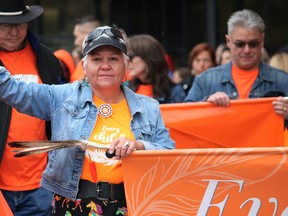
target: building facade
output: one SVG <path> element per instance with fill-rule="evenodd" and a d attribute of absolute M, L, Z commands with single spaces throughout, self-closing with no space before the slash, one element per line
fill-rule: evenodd
<path fill-rule="evenodd" d="M 227 31 L 227 21 L 229 17 L 234 11 L 246 8 L 256 11 L 264 20 L 266 24 L 266 30 L 265 45 L 271 55 L 281 47 L 288 44 L 288 30 L 286 10 L 288 7 L 288 1 L 284 0 L 195 0 L 89 0 L 31 0 L 26 2 L 28 5 L 37 4 L 41 5 L 45 10 L 43 15 L 30 26 L 34 32 L 38 33 L 43 42 L 52 49 L 64 48 L 71 51 L 73 44 L 73 27 L 77 18 L 87 14 L 95 14 L 103 24 L 111 25 L 115 24 L 124 29 L 128 35 L 141 34 L 150 34 L 157 38 L 163 45 L 167 53 L 173 58 L 174 64 L 179 66 L 186 65 L 188 53 L 193 46 L 200 42 L 209 42 L 215 49 L 219 43 L 225 42 L 225 35 Z"/>

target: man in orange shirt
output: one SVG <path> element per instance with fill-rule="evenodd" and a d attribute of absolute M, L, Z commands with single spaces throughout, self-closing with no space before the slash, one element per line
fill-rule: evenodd
<path fill-rule="evenodd" d="M 280 96 L 273 103 L 273 107 L 276 113 L 288 119 L 288 100 L 282 96 L 288 96 L 288 74 L 283 71 L 273 68 L 261 61 L 261 55 L 264 44 L 264 36 L 265 24 L 261 17 L 253 11 L 244 9 L 245 10 L 234 12 L 228 21 L 228 33 L 226 36 L 226 42 L 231 51 L 231 60 L 229 63 L 209 69 L 200 75 L 196 77 L 195 81 L 185 100 L 186 102 L 203 101 L 207 101 L 219 106 L 229 106 L 230 99 L 238 99 Z"/>
<path fill-rule="evenodd" d="M 50 215 L 50 210 L 52 199 L 52 193 L 44 188 L 40 187 L 40 181 L 48 159 L 47 154 L 41 154 L 24 158 L 14 158 L 11 148 L 7 145 L 9 142 L 23 140 L 48 140 L 49 128 L 45 121 L 20 113 L 0 100 L 0 188 L 2 193 L 10 207 L 14 215 Z M 0 65 L 5 67 L 10 70 L 12 75 L 18 79 L 28 82 L 32 82 L 52 84 L 58 82 L 62 75 L 60 63 L 53 53 L 41 44 L 28 30 L 28 22 L 33 20 L 43 13 L 43 8 L 39 6 L 26 6 L 24 0 L 10 0 L 8 1 L 0 1 Z"/>

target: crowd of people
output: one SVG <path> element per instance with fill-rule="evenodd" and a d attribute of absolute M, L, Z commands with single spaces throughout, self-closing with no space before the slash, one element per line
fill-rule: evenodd
<path fill-rule="evenodd" d="M 229 107 L 230 100 L 278 96 L 273 105 L 275 112 L 286 120 L 288 116 L 288 100 L 282 96 L 288 96 L 288 53 L 283 50 L 268 58 L 264 47 L 265 25 L 261 17 L 253 11 L 246 9 L 234 12 L 228 20 L 226 42 L 214 50 L 210 44 L 205 42 L 198 43 L 192 48 L 187 57 L 187 65 L 174 67 L 171 63 L 171 59 L 159 41 L 150 34 L 127 35 L 120 27 L 103 25 L 93 16 L 86 16 L 76 21 L 73 33 L 75 37 L 73 53 L 60 49 L 53 53 L 36 38 L 28 29 L 28 23 L 43 14 L 43 8 L 39 6 L 26 6 L 25 0 L 10 0 L 10 4 L 0 1 L 0 170 L 0 189 L 14 215 L 73 215 L 89 215 L 89 204 L 94 203 L 96 215 L 126 215 L 127 209 L 122 172 L 121 160 L 128 156 L 135 150 L 167 150 L 175 148 L 175 143 L 171 138 L 162 118 L 159 104 L 207 101 L 216 105 Z M 87 140 L 109 146 L 109 152 L 114 154 L 114 158 L 108 158 L 103 149 L 82 148 L 78 147 L 63 149 L 21 158 L 14 158 L 8 143 L 18 140 L 33 141 L 34 140 Z"/>

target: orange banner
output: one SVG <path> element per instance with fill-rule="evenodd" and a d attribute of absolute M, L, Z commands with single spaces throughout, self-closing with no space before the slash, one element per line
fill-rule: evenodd
<path fill-rule="evenodd" d="M 129 216 L 148 216 L 171 215 L 191 216 L 195 215 L 200 216 L 213 216 L 218 215 L 225 216 L 238 215 L 236 216 L 259 215 L 267 215 L 271 216 L 280 215 L 288 215 L 288 200 L 287 196 L 288 192 L 287 182 L 288 170 L 288 147 L 266 147 L 264 148 L 236 148 L 190 149 L 154 151 L 136 151 L 130 156 L 122 160 L 126 198 L 128 208 Z"/>
<path fill-rule="evenodd" d="M 1 191 L 0 192 L 0 209 L 1 215 L 6 216 L 13 216 L 13 214 L 3 195 Z"/>
<path fill-rule="evenodd" d="M 259 99 L 233 100 L 229 107 L 219 107 L 207 102 L 190 103 L 168 104 L 160 105 L 161 111 L 165 124 L 170 131 L 171 137 L 175 140 L 177 149 L 195 148 L 232 147 L 259 147 L 284 146 L 284 127 L 283 118 L 275 113 L 272 106 L 272 102 L 276 98 L 263 98 Z"/>

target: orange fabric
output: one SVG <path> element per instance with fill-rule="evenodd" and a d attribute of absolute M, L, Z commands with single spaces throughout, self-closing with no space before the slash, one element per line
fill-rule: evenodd
<path fill-rule="evenodd" d="M 239 96 L 238 99 L 249 98 L 249 93 L 252 87 L 254 82 L 256 79 L 259 72 L 259 69 L 257 69 L 249 71 L 242 70 L 234 65 L 232 65 L 232 77 L 238 91 Z"/>
<path fill-rule="evenodd" d="M 178 104 L 166 104 L 160 105 L 161 111 L 164 121 L 170 132 L 171 136 L 176 142 L 176 148 L 196 148 L 231 147 L 253 147 L 276 146 L 284 146 L 284 141 L 283 118 L 275 113 L 271 102 L 277 98 L 263 98 L 261 99 L 254 99 L 232 100 L 229 107 L 220 107 L 206 102 Z"/>
<path fill-rule="evenodd" d="M 128 81 L 132 79 L 130 75 L 130 71 L 128 68 L 125 73 L 125 77 L 124 80 L 125 78 L 124 82 L 127 80 Z"/>
<path fill-rule="evenodd" d="M 198 215 L 212 216 L 219 215 L 227 216 L 234 215 L 276 215 L 287 215 L 288 206 L 287 197 L 288 192 L 287 181 L 288 159 L 288 147 L 268 147 L 264 148 L 228 148 L 196 149 L 174 150 L 156 150 L 136 151 L 130 156 L 122 160 L 126 199 L 129 216 L 162 215 L 181 215 L 185 216 Z"/>
<path fill-rule="evenodd" d="M 73 73 L 75 69 L 75 65 L 74 60 L 71 54 L 67 51 L 63 49 L 59 49 L 54 52 L 54 55 L 60 60 L 68 67 L 70 75 L 70 77 L 72 73 Z"/>
<path fill-rule="evenodd" d="M 284 146 L 288 147 L 288 130 L 286 129 L 285 128 L 284 135 Z"/>
<path fill-rule="evenodd" d="M 71 82 L 82 80 L 84 77 L 84 69 L 82 63 L 82 59 L 76 66 L 76 67 L 74 71 L 71 75 L 70 78 L 70 82 L 73 83 Z"/>
<path fill-rule="evenodd" d="M 113 111 L 112 115 L 108 118 L 104 118 L 99 115 L 98 116 L 97 122 L 89 140 L 96 143 L 105 144 L 109 144 L 115 139 L 119 137 L 125 137 L 131 140 L 135 140 L 134 136 L 130 128 L 130 124 L 131 116 L 126 99 L 123 100 L 123 101 L 117 104 L 111 104 Z M 106 150 L 100 149 L 93 150 L 91 148 L 86 154 L 82 174 L 81 179 L 85 179 L 92 182 L 103 181 L 107 181 L 113 183 L 119 183 L 123 182 L 122 166 L 120 161 L 113 158 L 109 160 L 105 155 Z M 94 103 L 99 107 L 100 105 L 105 103 L 96 97 L 94 95 Z"/>
<path fill-rule="evenodd" d="M 8 136 L 3 158 L 0 164 L 0 188 L 2 189 L 14 191 L 31 190 L 39 187 L 41 177 L 47 163 L 47 153 L 20 158 L 14 158 L 14 153 L 10 151 L 12 150 L 7 144 L 8 143 L 13 141 L 26 140 L 46 140 L 45 127 L 45 121 L 20 113 L 14 109 L 12 109 L 12 116 Z M 0 59 L 11 73 L 13 76 L 17 75 L 19 79 L 35 82 L 42 83 L 36 68 L 36 58 L 30 44 L 27 44 L 26 48 L 17 52 L 4 52 L 0 51 Z"/>
<path fill-rule="evenodd" d="M 3 195 L 1 191 L 0 192 L 0 209 L 1 215 L 6 216 L 13 216 L 13 214 L 10 208 Z"/>
<path fill-rule="evenodd" d="M 147 85 L 139 85 L 139 87 L 136 92 L 136 93 L 145 95 L 149 97 L 153 97 L 153 85 L 151 84 Z"/>

